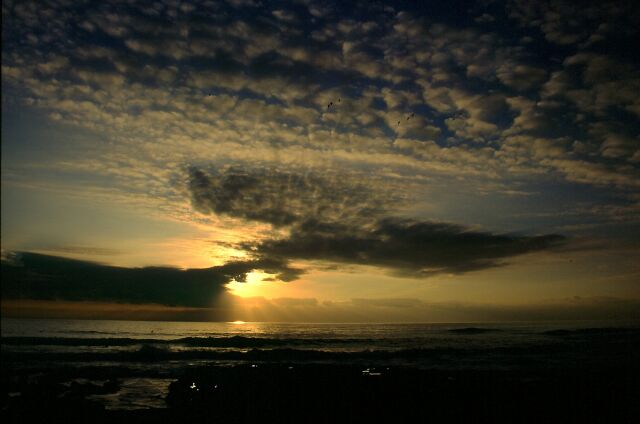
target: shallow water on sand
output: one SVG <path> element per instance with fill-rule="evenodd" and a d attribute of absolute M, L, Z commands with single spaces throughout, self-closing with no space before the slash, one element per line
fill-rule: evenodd
<path fill-rule="evenodd" d="M 125 378 L 120 381 L 120 386 L 117 392 L 108 394 L 88 395 L 86 399 L 98 401 L 104 405 L 106 409 L 115 410 L 129 410 L 155 408 L 166 408 L 165 399 L 169 390 L 169 385 L 176 379 L 158 378 L 139 378 Z"/>

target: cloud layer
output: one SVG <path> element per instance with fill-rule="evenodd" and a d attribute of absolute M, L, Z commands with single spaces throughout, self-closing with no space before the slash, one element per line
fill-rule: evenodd
<path fill-rule="evenodd" d="M 117 143 L 103 156 L 96 145 L 95 157 L 55 164 L 58 170 L 81 171 L 117 178 L 124 187 L 166 191 L 167 174 L 193 161 L 211 158 L 246 166 L 254 162 L 302 163 L 313 166 L 335 163 L 353 169 L 381 165 L 389 169 L 410 168 L 415 174 L 487 180 L 516 184 L 513 177 L 550 173 L 558 180 L 629 190 L 638 188 L 638 146 L 640 106 L 636 95 L 640 78 L 637 59 L 624 51 L 639 34 L 631 18 L 639 12 L 627 2 L 596 3 L 577 9 L 568 1 L 535 8 L 521 1 L 497 2 L 488 9 L 477 3 L 460 16 L 434 5 L 424 10 L 404 10 L 365 3 L 348 7 L 333 2 L 320 9 L 312 5 L 195 2 L 186 8 L 162 1 L 152 7 L 106 2 L 78 5 L 54 1 L 45 5 L 35 2 L 6 3 L 2 8 L 7 25 L 3 40 L 3 81 L 12 99 L 48 114 L 50 120 L 102 133 Z M 564 25 L 563 14 L 571 14 L 573 25 Z"/>

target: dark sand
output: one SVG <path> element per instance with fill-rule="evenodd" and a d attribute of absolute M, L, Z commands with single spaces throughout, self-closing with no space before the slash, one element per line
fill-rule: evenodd
<path fill-rule="evenodd" d="M 64 368 L 53 371 L 31 369 L 27 372 L 8 371 L 3 366 L 2 381 L 2 422 L 79 423 L 173 423 L 233 423 L 266 422 L 291 423 L 380 422 L 530 423 L 640 423 L 640 383 L 638 368 L 630 369 L 613 364 L 596 370 L 575 367 L 570 370 L 549 369 L 438 371 L 399 367 L 366 368 L 362 366 L 257 364 L 228 367 L 188 368 L 170 387 L 166 409 L 127 411 L 108 411 L 97 402 L 86 400 L 87 395 L 118 391 L 118 376 L 131 376 L 131 369 L 106 367 Z M 103 383 L 84 382 L 61 384 L 79 377 Z"/>

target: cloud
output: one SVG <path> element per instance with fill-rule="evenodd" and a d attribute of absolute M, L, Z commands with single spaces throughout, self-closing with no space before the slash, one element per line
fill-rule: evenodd
<path fill-rule="evenodd" d="M 469 204 L 458 205 L 458 210 L 473 210 L 478 193 L 496 195 L 485 187 L 536 192 L 552 178 L 557 182 L 587 184 L 595 191 L 606 185 L 622 197 L 637 186 L 640 152 L 637 148 L 639 104 L 637 67 L 629 53 L 638 28 L 624 2 L 590 3 L 583 8 L 562 1 L 537 5 L 522 1 L 499 2 L 461 21 L 453 8 L 432 13 L 406 3 L 396 11 L 383 13 L 374 5 L 345 7 L 339 2 L 304 7 L 278 4 L 247 10 L 251 2 L 194 2 L 188 7 L 161 1 L 154 8 L 108 1 L 77 7 L 73 2 L 24 2 L 5 6 L 2 70 L 4 98 L 35 116 L 42 112 L 55 130 L 67 132 L 59 140 L 39 140 L 52 153 L 43 159 L 27 153 L 23 142 L 3 164 L 3 181 L 57 189 L 61 192 L 120 202 L 192 224 L 207 213 L 269 224 L 298 241 L 319 234 L 301 230 L 325 225 L 365 241 L 387 218 L 399 219 L 408 203 L 431 203 L 431 210 L 450 208 L 429 194 L 444 186 L 442 191 L 472 193 Z M 408 266 L 414 272 L 422 266 L 452 270 L 451 265 L 437 262 Z M 213 171 L 200 164 L 232 165 L 234 171 Z M 485 259 L 492 267 L 510 257 Z M 413 223 L 435 224 L 425 214 Z M 183 185 L 185 167 L 199 165 L 190 170 Z M 472 219 L 488 223 L 487 216 Z M 471 231 L 462 224 L 458 232 Z M 469 266 L 480 266 L 476 257 Z"/>
<path fill-rule="evenodd" d="M 58 257 L 25 252 L 19 252 L 4 256 L 1 264 L 2 270 L 2 300 L 17 299 L 110 302 L 133 304 L 153 304 L 186 307 L 210 307 L 214 305 L 217 298 L 225 292 L 225 285 L 233 280 L 243 282 L 246 278 L 246 274 L 257 269 L 276 275 L 283 280 L 291 280 L 297 278 L 301 272 L 273 259 L 234 261 L 213 268 L 183 270 L 165 267 L 123 268 Z"/>
<path fill-rule="evenodd" d="M 490 23 L 495 21 L 495 18 L 491 15 L 487 13 L 483 13 L 483 14 L 475 18 L 474 17 L 474 21 L 481 24 L 485 24 Z"/>
<path fill-rule="evenodd" d="M 359 298 L 355 298 L 351 300 L 351 304 L 355 306 L 365 307 L 370 306 L 376 307 L 395 308 L 413 308 L 421 306 L 425 303 L 417 299 L 411 298 L 383 298 L 371 299 Z"/>
<path fill-rule="evenodd" d="M 509 2 L 507 7 L 510 18 L 515 19 L 520 25 L 528 27 L 538 27 L 543 33 L 546 39 L 550 42 L 562 45 L 567 45 L 574 44 L 583 39 L 588 35 L 585 25 L 584 14 L 580 13 L 584 8 L 572 3 L 568 1 L 559 1 L 551 3 L 534 4 L 519 0 Z M 573 19 L 566 19 L 569 15 Z"/>
<path fill-rule="evenodd" d="M 289 237 L 263 241 L 251 246 L 254 252 L 262 257 L 296 259 L 376 266 L 386 269 L 397 275 L 420 278 L 440 273 L 461 273 L 499 266 L 508 258 L 516 255 L 550 249 L 563 244 L 565 238 L 559 235 L 527 236 L 505 235 L 474 231 L 459 225 L 394 218 L 383 218 L 371 223 L 371 228 L 367 229 L 313 222 L 293 228 Z"/>
<path fill-rule="evenodd" d="M 139 321 L 211 321 L 226 322 L 236 319 L 233 310 L 226 306 L 210 308 L 204 308 L 177 306 L 169 306 L 154 304 L 131 304 L 108 302 L 84 301 L 13 299 L 3 299 L 1 303 L 2 317 L 22 318 L 89 319 L 121 320 L 123 319 Z"/>
<path fill-rule="evenodd" d="M 38 249 L 40 251 L 46 251 L 55 252 L 59 254 L 83 255 L 102 256 L 111 256 L 124 254 L 122 250 L 101 247 L 89 246 L 61 245 L 54 245 L 52 246 L 45 246 Z"/>
<path fill-rule="evenodd" d="M 376 193 L 363 184 L 355 182 L 351 176 L 337 174 L 317 174 L 310 172 L 304 174 L 293 171 L 280 171 L 276 169 L 247 169 L 229 168 L 207 172 L 192 166 L 189 170 L 189 188 L 194 208 L 203 213 L 211 213 L 267 223 L 279 227 L 304 224 L 310 222 L 361 222 L 391 207 L 398 199 L 393 194 L 384 192 Z"/>
<path fill-rule="evenodd" d="M 25 104 L 48 113 L 52 121 L 85 129 L 117 143 L 108 149 L 83 149 L 85 157 L 64 161 L 64 172 L 91 172 L 109 180 L 121 191 L 164 192 L 170 170 L 203 157 L 235 162 L 322 161 L 353 169 L 364 163 L 395 169 L 410 167 L 425 177 L 439 172 L 457 178 L 459 168 L 476 168 L 475 163 L 458 160 L 455 168 L 421 153 L 407 159 L 408 149 L 395 149 L 394 137 L 446 143 L 474 142 L 458 148 L 465 158 L 485 157 L 486 142 L 520 130 L 551 138 L 570 137 L 587 132 L 592 113 L 601 121 L 618 121 L 622 112 L 637 116 L 640 107 L 635 95 L 638 77 L 633 65 L 611 53 L 586 51 L 562 53 L 523 46 L 511 33 L 503 31 L 502 13 L 480 14 L 481 21 L 496 20 L 496 25 L 452 26 L 444 19 L 409 9 L 388 15 L 371 6 L 359 17 L 335 4 L 305 8 L 279 6 L 242 13 L 226 2 L 195 2 L 188 8 L 164 2 L 153 8 L 107 2 L 76 9 L 72 4 L 25 2 L 7 8 L 8 26 L 3 46 L 3 83 L 14 86 Z M 506 3 L 507 14 L 520 25 L 538 27 L 566 40 L 572 36 L 572 28 L 562 28 L 560 17 L 571 11 L 572 20 L 606 39 L 627 40 L 634 31 L 625 19 L 626 6 L 605 7 L 591 2 L 582 10 L 566 2 L 537 6 L 517 1 Z M 609 143 L 599 155 L 580 158 L 591 163 L 613 160 L 637 163 L 635 150 Z M 493 161 L 484 176 L 489 178 L 512 173 L 511 163 L 522 159 L 494 144 L 489 147 L 505 161 Z M 545 164 L 531 160 L 518 171 L 538 176 L 548 170 Z M 530 106 L 516 110 L 511 103 L 515 90 Z M 341 107 L 326 112 L 327 103 L 341 97 Z M 60 163 L 48 164 L 51 173 L 60 171 Z M 412 111 L 415 119 L 397 126 Z M 542 83 L 541 93 L 533 92 Z"/>
<path fill-rule="evenodd" d="M 497 75 L 498 79 L 506 85 L 520 91 L 525 91 L 537 86 L 546 79 L 546 70 L 521 64 L 504 64 L 498 68 L 498 72 Z"/>
<path fill-rule="evenodd" d="M 633 114 L 637 118 L 640 107 L 640 100 L 632 94 L 640 90 L 640 74 L 635 64 L 628 61 L 618 59 L 612 56 L 588 52 L 581 52 L 566 58 L 563 62 L 563 71 L 557 71 L 545 85 L 541 94 L 545 97 L 565 98 L 574 103 L 582 112 L 591 113 L 599 117 L 601 122 L 605 117 L 607 121 L 617 122 L 620 120 L 611 115 L 611 111 L 617 109 Z"/>
<path fill-rule="evenodd" d="M 211 308 L 170 307 L 158 305 L 133 305 L 117 303 L 28 300 L 2 300 L 2 316 L 19 318 L 112 319 L 182 321 L 230 321 L 234 320 L 280 322 L 349 322 L 360 323 L 364 321 L 388 323 L 393 322 L 441 322 L 445 323 L 458 322 L 535 321 L 599 319 L 613 319 L 632 320 L 637 319 L 637 312 L 640 306 L 640 299 L 607 297 L 573 297 L 528 303 L 510 304 L 475 303 L 446 301 L 432 302 L 411 298 L 359 298 L 346 301 L 319 301 L 313 298 L 286 298 L 266 299 L 261 297 L 243 298 L 230 296 L 219 307 Z"/>
<path fill-rule="evenodd" d="M 194 205 L 200 212 L 227 215 L 245 220 L 265 222 L 277 227 L 286 227 L 289 232 L 285 237 L 245 243 L 239 246 L 260 260 L 274 260 L 282 264 L 292 260 L 301 260 L 376 266 L 386 269 L 396 274 L 415 277 L 424 277 L 440 273 L 463 273 L 502 265 L 507 258 L 526 253 L 550 249 L 563 243 L 564 237 L 558 235 L 528 236 L 504 235 L 475 231 L 460 225 L 394 217 L 392 207 L 394 203 L 384 199 L 373 190 L 344 178 L 330 180 L 313 174 L 300 174 L 270 170 L 240 171 L 231 168 L 207 174 L 196 168 L 191 168 L 189 185 Z"/>

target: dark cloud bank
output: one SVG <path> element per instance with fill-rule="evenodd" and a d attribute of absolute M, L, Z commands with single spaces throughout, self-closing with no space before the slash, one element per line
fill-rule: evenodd
<path fill-rule="evenodd" d="M 472 230 L 462 225 L 418 220 L 393 216 L 390 212 L 399 201 L 386 193 L 378 193 L 348 178 L 326 179 L 318 175 L 311 176 L 265 169 L 253 171 L 232 169 L 207 171 L 191 167 L 189 185 L 194 207 L 201 212 L 224 215 L 271 224 L 275 227 L 288 227 L 288 237 L 271 239 L 257 243 L 246 243 L 240 246 L 259 260 L 269 260 L 284 263 L 295 259 L 378 266 L 400 275 L 419 277 L 442 273 L 460 273 L 503 265 L 508 257 L 554 248 L 564 243 L 565 237 L 553 234 L 532 236 L 496 234 Z"/>
<path fill-rule="evenodd" d="M 261 269 L 277 275 L 284 280 L 295 278 L 298 272 L 274 260 L 262 259 L 247 261 L 233 261 L 220 266 L 203 269 L 191 269 L 183 270 L 166 267 L 127 268 L 103 265 L 90 262 L 32 253 L 20 252 L 3 259 L 1 267 L 2 283 L 1 287 L 2 299 L 64 300 L 71 301 L 104 301 L 135 304 L 158 304 L 172 306 L 199 307 L 210 307 L 218 296 L 225 291 L 224 285 L 232 280 L 244 281 L 247 273 L 254 269 Z"/>

